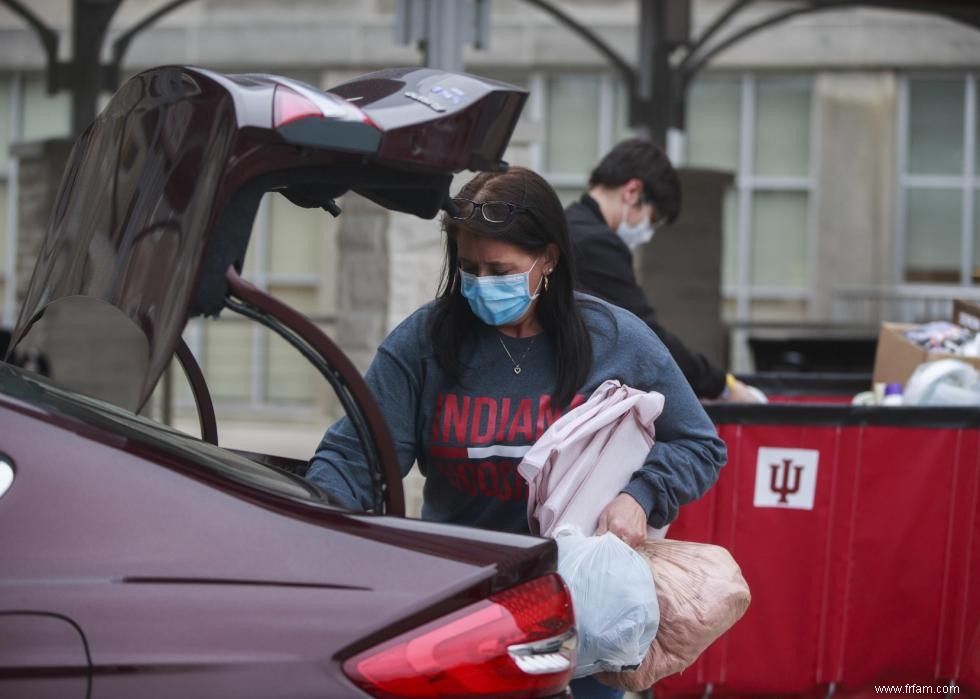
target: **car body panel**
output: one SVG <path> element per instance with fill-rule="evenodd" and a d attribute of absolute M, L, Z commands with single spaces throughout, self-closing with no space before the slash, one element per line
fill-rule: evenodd
<path fill-rule="evenodd" d="M 121 423 L 143 422 L 107 404 L 99 421 L 99 402 L 85 399 L 71 415 L 62 407 L 72 395 L 8 367 L 0 367 L 0 378 L 30 383 L 40 399 L 0 397 L 0 444 L 15 473 L 13 484 L 0 499 L 0 614 L 33 612 L 70 620 L 83 632 L 91 657 L 93 682 L 103 689 L 94 696 L 124 696 L 136 687 L 168 686 L 197 697 L 240 684 L 243 674 L 255 673 L 255 696 L 270 695 L 269 679 L 280 673 L 257 670 L 262 665 L 283 665 L 277 690 L 337 684 L 355 693 L 338 668 L 340 660 L 383 639 L 482 598 L 496 590 L 555 569 L 554 543 L 529 537 L 378 516 L 352 514 L 323 503 L 314 491 L 306 497 L 231 479 L 222 471 L 187 459 L 187 453 L 220 449 L 174 432 L 173 441 L 186 440 L 184 457 L 174 448 L 165 451 L 134 429 L 112 429 L 114 413 Z M 47 516 L 35 516 L 40 504 Z"/>
<path fill-rule="evenodd" d="M 79 628 L 70 620 L 54 614 L 32 611 L 20 612 L 0 612 L 0 694 L 6 697 L 30 697 L 34 699 L 87 699 L 89 695 L 89 661 L 86 643 Z"/>

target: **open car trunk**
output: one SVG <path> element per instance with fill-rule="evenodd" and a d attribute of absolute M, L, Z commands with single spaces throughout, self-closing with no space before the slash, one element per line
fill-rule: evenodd
<path fill-rule="evenodd" d="M 455 171 L 504 167 L 501 158 L 527 95 L 524 91 L 499 82 L 429 69 L 406 68 L 381 71 L 324 92 L 300 82 L 269 75 L 227 76 L 198 68 L 174 66 L 149 70 L 130 79 L 78 141 L 69 160 L 51 221 L 10 345 L 12 352 L 38 350 L 48 359 L 52 377 L 64 386 L 136 412 L 144 406 L 175 352 L 189 374 L 206 439 L 217 442 L 210 398 L 198 367 L 180 339 L 189 317 L 216 315 L 227 307 L 260 321 L 295 345 L 333 385 L 346 412 L 352 417 L 377 475 L 377 510 L 403 513 L 400 479 L 385 421 L 357 371 L 338 348 L 306 318 L 239 278 L 261 196 L 275 190 L 299 205 L 340 213 L 334 199 L 352 190 L 388 208 L 431 219 L 449 203 L 448 187 Z M 103 349 L 84 367 L 76 360 L 76 342 Z"/>

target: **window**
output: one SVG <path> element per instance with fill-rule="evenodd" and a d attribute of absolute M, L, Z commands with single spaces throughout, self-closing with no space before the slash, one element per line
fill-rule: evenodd
<path fill-rule="evenodd" d="M 191 322 L 185 332 L 185 338 L 201 365 L 216 405 L 236 403 L 252 407 L 273 406 L 309 408 L 319 400 L 327 384 L 312 365 L 280 337 L 253 321 L 226 310 L 216 319 L 198 319 Z M 334 274 L 323 266 L 336 224 L 330 215 L 320 209 L 304 209 L 293 204 L 277 193 L 265 194 L 258 211 L 245 261 L 244 278 L 320 323 L 328 323 L 333 301 L 321 291 L 321 280 L 334 280 Z M 187 405 L 192 400 L 185 385 L 180 403 Z"/>
<path fill-rule="evenodd" d="M 732 171 L 736 177 L 735 188 L 727 196 L 724 226 L 723 281 L 726 296 L 735 300 L 735 315 L 744 321 L 772 307 L 771 301 L 785 301 L 798 313 L 798 301 L 808 297 L 811 277 L 808 265 L 810 202 L 813 187 L 811 147 L 812 79 L 802 75 L 704 75 L 694 83 L 689 93 L 686 164 Z"/>
<path fill-rule="evenodd" d="M 689 92 L 686 161 L 680 164 L 731 171 L 736 175 L 735 187 L 727 194 L 724 217 L 723 283 L 729 314 L 738 321 L 799 319 L 811 295 L 811 202 L 814 183 L 811 144 L 813 104 L 813 79 L 803 75 L 708 74 L 700 78 Z M 626 90 L 615 75 L 591 73 L 536 74 L 532 77 L 529 113 L 543 128 L 532 165 L 552 183 L 564 203 L 574 200 L 586 188 L 590 169 L 618 141 L 629 136 Z M 734 366 L 742 366 L 742 359 L 744 339 L 736 336 Z"/>
<path fill-rule="evenodd" d="M 980 282 L 980 179 L 977 174 L 980 163 L 980 121 L 977 117 L 977 75 L 963 76 L 912 76 L 902 80 L 899 101 L 899 163 L 898 230 L 899 268 L 902 281 L 959 284 Z"/>
<path fill-rule="evenodd" d="M 71 128 L 70 124 L 71 102 L 69 94 L 64 91 L 52 95 L 48 95 L 46 79 L 43 75 L 32 75 L 24 81 L 23 94 L 23 115 L 21 140 L 32 141 L 58 137 L 65 137 L 69 135 Z"/>
<path fill-rule="evenodd" d="M 634 135 L 628 124 L 626 89 L 614 75 L 603 73 L 553 73 L 533 75 L 530 87 L 531 95 L 527 110 L 533 119 L 544 125 L 541 141 L 531 167 L 544 175 L 555 188 L 562 201 L 566 205 L 577 198 L 586 189 L 590 172 L 601 157 L 619 141 Z"/>

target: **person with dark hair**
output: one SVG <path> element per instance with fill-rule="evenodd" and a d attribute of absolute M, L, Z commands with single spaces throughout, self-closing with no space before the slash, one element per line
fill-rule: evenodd
<path fill-rule="evenodd" d="M 683 342 L 659 323 L 654 309 L 635 277 L 632 251 L 651 240 L 661 226 L 675 221 L 681 209 L 681 188 L 678 176 L 663 150 L 651 142 L 635 138 L 622 141 L 603 157 L 590 176 L 588 192 L 565 210 L 581 289 L 633 313 L 645 322 L 663 341 L 698 397 L 755 403 L 761 398 L 757 392 L 710 362 L 705 356 L 686 347 Z"/>
<path fill-rule="evenodd" d="M 680 506 L 701 496 L 714 483 L 726 459 L 727 449 L 660 339 L 632 314 L 602 301 L 574 291 L 574 274 L 564 213 L 557 195 L 544 179 L 530 170 L 514 166 L 506 171 L 481 173 L 467 183 L 453 200 L 454 214 L 443 216 L 446 261 L 438 296 L 399 324 L 382 343 L 365 377 L 389 423 L 403 475 L 417 462 L 424 477 L 422 518 L 517 533 L 530 533 L 527 512 L 528 486 L 516 471 L 523 455 L 555 420 L 584 401 L 604 381 L 612 377 L 633 388 L 663 393 L 667 402 L 656 424 L 657 441 L 628 485 L 603 509 L 597 533 L 612 532 L 632 546 L 645 541 L 648 525 L 659 528 L 674 520 Z M 355 509 L 371 508 L 372 485 L 355 430 L 346 417 L 327 430 L 306 476 L 342 504 Z M 622 697 L 622 693 L 587 677 L 573 682 L 575 697 Z"/>

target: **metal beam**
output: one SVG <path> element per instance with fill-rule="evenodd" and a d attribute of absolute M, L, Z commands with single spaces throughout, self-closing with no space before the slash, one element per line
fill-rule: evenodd
<path fill-rule="evenodd" d="M 463 25 L 463 18 L 467 9 L 466 4 L 457 0 L 428 0 L 426 19 L 426 37 L 424 43 L 425 62 L 427 66 L 453 72 L 460 72 L 464 69 L 463 58 L 463 40 L 461 32 Z"/>
<path fill-rule="evenodd" d="M 101 62 L 101 51 L 109 25 L 122 0 L 74 0 L 72 29 L 74 54 L 71 63 L 59 67 L 59 71 L 66 70 L 67 76 L 59 76 L 58 85 L 69 87 L 71 94 L 71 135 L 77 137 L 84 131 L 96 116 L 98 95 L 107 85 Z"/>
<path fill-rule="evenodd" d="M 112 45 L 112 62 L 109 68 L 111 73 L 111 89 L 116 89 L 118 85 L 119 69 L 126 52 L 135 36 L 167 14 L 192 0 L 172 0 L 146 16 L 116 38 Z"/>
<path fill-rule="evenodd" d="M 71 60 L 63 63 L 58 61 L 58 49 L 59 35 L 19 0 L 0 0 L 33 29 L 41 42 L 47 59 L 47 87 L 50 94 L 67 89 L 71 94 L 71 127 L 73 136 L 79 135 L 95 117 L 98 95 L 103 90 L 114 90 L 118 87 L 120 68 L 126 52 L 134 37 L 165 15 L 192 0 L 170 0 L 118 36 L 112 44 L 112 59 L 108 66 L 101 63 L 101 51 L 110 23 L 122 0 L 72 0 L 72 20 L 73 56 Z"/>
<path fill-rule="evenodd" d="M 666 35 L 666 5 L 660 0 L 641 0 L 639 59 L 639 70 L 636 88 L 630 86 L 630 109 L 629 120 L 631 125 L 643 127 L 648 138 L 661 146 L 665 146 L 670 118 L 674 111 L 673 71 L 670 64 Z"/>
<path fill-rule="evenodd" d="M 464 70 L 463 50 L 467 43 L 480 50 L 488 45 L 489 20 L 489 0 L 399 0 L 395 9 L 395 36 L 399 43 L 416 45 L 423 51 L 424 61 L 426 66 L 459 73 Z"/>
<path fill-rule="evenodd" d="M 744 8 L 753 2 L 753 0 L 734 0 L 730 6 L 718 15 L 699 37 L 694 40 L 691 44 L 687 53 L 681 62 L 679 68 L 683 71 L 692 58 L 719 31 L 739 12 Z"/>
<path fill-rule="evenodd" d="M 57 90 L 54 78 L 57 63 L 59 38 L 57 33 L 45 24 L 32 12 L 18 0 L 0 0 L 4 4 L 8 6 L 11 10 L 29 24 L 38 36 L 44 50 L 47 61 L 48 92 L 52 93 Z"/>
<path fill-rule="evenodd" d="M 808 5 L 775 13 L 744 28 L 698 53 L 707 43 L 709 32 L 715 34 L 740 9 L 753 0 L 738 0 L 719 18 L 724 21 L 714 23 L 693 45 L 691 50 L 680 63 L 682 89 L 686 90 L 693 78 L 715 56 L 754 34 L 799 15 L 825 11 L 864 6 L 885 9 L 938 15 L 980 30 L 980 11 L 973 5 L 962 2 L 924 2 L 920 0 L 809 0 Z"/>
<path fill-rule="evenodd" d="M 783 22 L 795 16 L 820 11 L 832 9 L 839 9 L 843 6 L 854 4 L 853 0 L 830 0 L 827 5 L 801 7 L 777 13 L 748 26 L 741 30 L 720 41 L 696 58 L 692 58 L 693 54 L 688 55 L 682 64 L 682 74 L 680 78 L 685 89 L 700 70 L 713 58 L 718 54 L 754 34 L 762 30 Z"/>
<path fill-rule="evenodd" d="M 634 68 L 594 32 L 580 23 L 570 15 L 547 0 L 524 0 L 528 3 L 549 14 L 571 31 L 579 36 L 607 59 L 619 73 L 627 86 L 633 86 L 636 81 L 636 72 Z"/>

